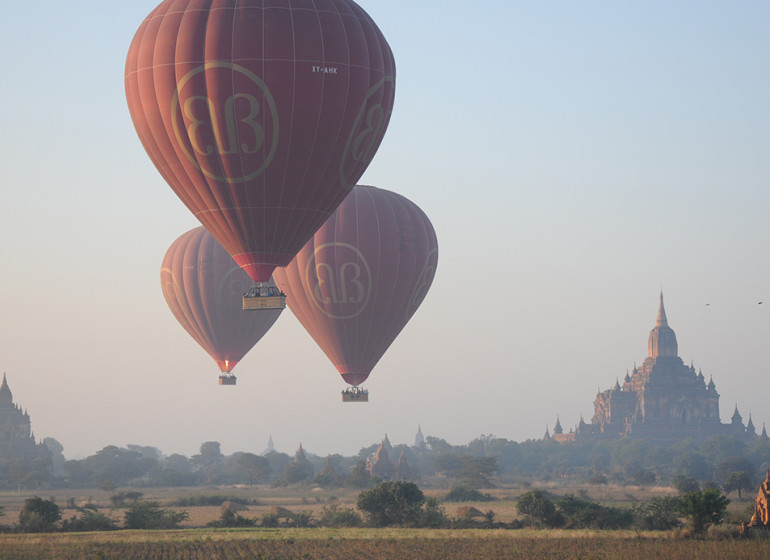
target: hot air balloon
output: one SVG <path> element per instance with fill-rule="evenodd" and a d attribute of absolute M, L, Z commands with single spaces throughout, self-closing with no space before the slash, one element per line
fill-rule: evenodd
<path fill-rule="evenodd" d="M 161 270 L 161 285 L 164 297 L 174 316 L 195 341 L 216 361 L 221 371 L 219 385 L 235 385 L 236 378 L 231 371 L 250 349 L 265 335 L 281 314 L 282 309 L 273 309 L 258 313 L 243 313 L 241 298 L 244 290 L 250 283 L 250 278 L 238 265 L 206 229 L 200 226 L 182 235 L 170 246 L 163 259 Z"/>
<path fill-rule="evenodd" d="M 365 381 L 379 360 L 421 304 L 434 278 L 438 257 L 437 237 L 431 223 L 418 206 L 399 194 L 371 186 L 356 186 L 335 212 L 302 249 L 288 267 L 276 269 L 274 276 L 276 283 L 286 295 L 289 308 L 335 366 L 345 381 L 354 387 L 343 392 L 343 401 L 368 401 L 368 392 L 357 387 Z"/>
<path fill-rule="evenodd" d="M 371 17 L 352 0 L 243 0 L 164 0 L 150 13 L 138 29 L 128 51 L 125 72 L 126 97 L 134 126 L 148 155 L 175 193 L 258 285 L 253 295 L 268 291 L 272 300 L 244 301 L 245 308 L 282 307 L 281 296 L 266 284 L 276 266 L 285 266 L 342 201 L 366 169 L 379 146 L 389 122 L 395 94 L 395 65 L 391 49 Z"/>

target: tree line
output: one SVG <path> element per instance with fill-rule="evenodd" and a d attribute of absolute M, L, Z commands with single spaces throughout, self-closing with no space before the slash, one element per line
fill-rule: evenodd
<path fill-rule="evenodd" d="M 636 439 L 623 438 L 615 441 L 558 443 L 551 440 L 530 440 L 519 443 L 490 435 L 483 435 L 464 445 L 453 445 L 441 438 L 428 436 L 423 444 L 413 446 L 384 444 L 393 463 L 403 453 L 411 469 L 411 480 L 422 483 L 473 488 L 493 487 L 498 484 L 528 484 L 555 479 L 595 484 L 648 485 L 672 485 L 693 491 L 713 487 L 742 496 L 743 492 L 753 492 L 770 466 L 770 440 L 759 436 L 749 443 L 729 436 L 715 436 L 703 441 L 688 439 L 674 445 L 663 446 Z M 331 455 L 321 456 L 301 450 L 293 456 L 276 451 L 262 455 L 246 452 L 223 455 L 219 442 L 203 442 L 198 453 L 190 457 L 177 454 L 165 455 L 157 448 L 138 445 L 108 446 L 83 459 L 67 460 L 59 443 L 48 437 L 45 441 L 51 460 L 29 464 L 7 457 L 0 457 L 0 487 L 13 489 L 68 488 L 166 487 L 229 484 L 289 484 L 306 481 L 325 486 L 371 487 L 376 480 L 369 475 L 366 462 L 379 447 L 379 443 L 363 448 L 354 456 Z"/>

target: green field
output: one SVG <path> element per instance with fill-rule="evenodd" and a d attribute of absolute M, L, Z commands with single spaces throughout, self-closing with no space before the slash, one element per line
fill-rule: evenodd
<path fill-rule="evenodd" d="M 180 530 L 146 531 L 124 530 L 96 533 L 0 534 L 0 559 L 173 559 L 358 559 L 471 559 L 476 560 L 549 558 L 689 560 L 698 559 L 770 559 L 770 540 L 740 540 L 731 538 L 729 525 L 700 539 L 686 538 L 684 531 L 661 532 L 511 529 L 374 529 L 288 528 L 211 529 L 203 527 L 220 516 L 220 505 L 184 506 L 175 504 L 207 496 L 227 496 L 247 501 L 248 505 L 239 514 L 257 520 L 278 506 L 297 512 L 304 512 L 317 519 L 324 507 L 333 504 L 347 508 L 355 507 L 358 491 L 347 489 L 322 490 L 311 486 L 297 485 L 283 488 L 259 487 L 212 487 L 206 488 L 142 489 L 144 499 L 156 500 L 164 507 L 189 512 L 189 518 Z M 113 492 L 90 489 L 41 491 L 41 497 L 54 499 L 61 507 L 64 519 L 79 513 L 64 504 L 92 504 L 121 523 L 125 509 L 111 507 L 110 496 Z M 493 510 L 497 522 L 508 523 L 517 518 L 516 499 L 524 490 L 520 488 L 498 488 L 490 491 L 496 499 L 492 502 L 443 504 L 446 515 L 453 518 L 459 506 L 472 505 L 483 511 Z M 587 488 L 598 501 L 628 508 L 632 502 L 672 492 L 667 488 L 634 489 L 627 487 Z M 12 527 L 25 500 L 34 493 L 0 492 L 0 505 L 5 508 L 0 524 Z M 732 522 L 743 519 L 749 500 L 730 504 Z M 427 490 L 425 494 L 440 497 L 445 491 Z M 578 492 L 581 488 L 562 488 L 561 492 Z"/>
<path fill-rule="evenodd" d="M 327 529 L 251 529 L 237 531 L 207 530 L 154 531 L 150 532 L 123 531 L 104 533 L 31 535 L 0 535 L 0 559 L 142 559 L 252 559 L 277 560 L 365 559 L 476 560 L 548 558 L 553 559 L 597 559 L 704 560 L 727 559 L 732 560 L 767 559 L 770 555 L 770 541 L 746 540 L 713 540 L 675 539 L 668 535 L 641 534 L 633 532 L 463 530 Z"/>

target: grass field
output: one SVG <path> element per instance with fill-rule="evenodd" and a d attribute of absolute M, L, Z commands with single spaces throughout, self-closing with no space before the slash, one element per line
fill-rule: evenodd
<path fill-rule="evenodd" d="M 28 535 L 0 535 L 0 560 L 14 559 L 122 559 L 126 560 L 205 559 L 321 560 L 332 559 L 401 559 L 438 560 L 554 559 L 719 560 L 761 560 L 770 557 L 770 540 L 708 540 L 676 539 L 666 535 L 629 532 L 464 530 L 456 531 L 443 530 L 347 529 L 343 530 L 321 529 L 251 529 L 247 530 L 191 530 L 142 532 L 122 531 L 106 533 Z"/>
<path fill-rule="evenodd" d="M 142 489 L 144 499 L 157 501 L 164 507 L 187 511 L 190 515 L 180 531 L 119 531 L 95 533 L 0 534 L 0 560 L 13 559 L 173 559 L 319 559 L 469 559 L 478 560 L 547 558 L 552 559 L 646 559 L 663 560 L 724 559 L 737 560 L 770 559 L 770 540 L 734 540 L 712 535 L 703 539 L 688 539 L 672 532 L 465 529 L 461 530 L 286 528 L 275 529 L 255 528 L 232 530 L 204 528 L 206 524 L 218 518 L 221 512 L 219 505 L 193 506 L 173 505 L 181 500 L 204 496 L 224 496 L 240 498 L 250 503 L 241 516 L 259 519 L 275 506 L 319 516 L 324 506 L 332 504 L 354 508 L 359 491 L 347 489 L 326 490 L 302 485 L 282 488 L 260 487 L 233 487 Z M 78 511 L 65 508 L 66 503 L 92 504 L 122 523 L 124 510 L 112 508 L 110 496 L 116 493 L 93 489 L 44 491 L 38 493 L 41 497 L 54 499 L 62 508 L 64 518 L 72 517 Z M 635 500 L 646 500 L 672 491 L 665 488 L 632 489 L 628 487 L 568 488 L 558 487 L 558 494 L 586 491 L 602 503 L 628 507 Z M 498 488 L 490 491 L 495 501 L 465 504 L 443 503 L 446 515 L 452 517 L 460 505 L 472 505 L 483 511 L 494 510 L 496 521 L 507 523 L 517 518 L 516 499 L 526 489 Z M 36 493 L 0 493 L 0 505 L 5 508 L 0 524 L 13 525 L 25 500 Z M 735 502 L 730 505 L 732 520 L 742 520 L 747 503 Z M 447 490 L 425 490 L 426 495 L 441 497 Z"/>

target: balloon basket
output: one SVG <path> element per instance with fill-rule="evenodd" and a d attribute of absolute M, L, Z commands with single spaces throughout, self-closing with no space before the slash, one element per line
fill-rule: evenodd
<path fill-rule="evenodd" d="M 284 309 L 286 306 L 286 298 L 284 293 L 278 290 L 277 286 L 264 282 L 253 285 L 243 297 L 243 310 Z"/>
<path fill-rule="evenodd" d="M 219 377 L 219 385 L 236 385 L 236 383 L 237 377 L 233 375 L 222 375 L 220 376 Z"/>
<path fill-rule="evenodd" d="M 342 393 L 342 402 L 368 402 L 368 390 L 356 387 L 352 387 L 354 388 L 343 390 Z"/>

